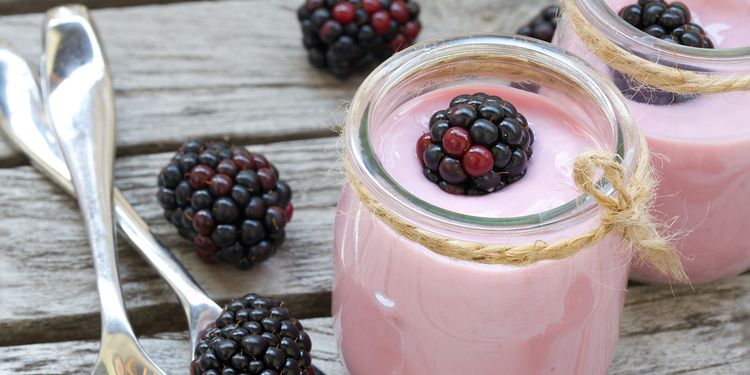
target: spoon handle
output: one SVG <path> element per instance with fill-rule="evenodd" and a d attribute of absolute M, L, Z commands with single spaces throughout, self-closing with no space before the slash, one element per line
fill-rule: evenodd
<path fill-rule="evenodd" d="M 54 120 L 54 127 L 71 175 L 91 246 L 101 304 L 102 334 L 126 333 L 132 336 L 132 330 L 128 322 L 119 282 L 112 202 L 112 189 L 114 154 L 115 122 L 114 100 L 111 80 L 102 51 L 91 25 L 85 18 L 86 12 L 77 12 L 77 7 L 59 8 L 48 14 L 45 33 L 45 49 L 42 66 L 42 85 L 49 113 Z"/>
<path fill-rule="evenodd" d="M 38 85 L 31 70 L 26 62 L 14 48 L 7 43 L 0 41 L 0 127 L 13 144 L 29 157 L 33 165 L 64 190 L 71 195 L 75 193 L 69 172 L 53 130 L 50 125 L 42 103 Z M 115 215 L 120 231 L 125 237 L 167 282 L 179 299 L 189 323 L 192 347 L 197 343 L 201 330 L 218 316 L 221 310 L 210 298 L 169 250 L 156 239 L 142 219 L 116 187 L 114 193 Z"/>
<path fill-rule="evenodd" d="M 115 189 L 114 196 L 118 222 L 121 230 L 128 239 L 168 283 L 178 297 L 188 321 L 191 341 L 191 348 L 195 347 L 209 325 L 218 317 L 222 310 L 200 287 L 184 267 L 165 246 L 160 243 L 149 231 L 147 225 L 127 202 L 119 191 Z"/>
<path fill-rule="evenodd" d="M 55 119 L 54 126 L 76 193 L 90 243 L 101 307 L 101 341 L 99 354 L 91 375 L 124 375 L 128 374 L 159 375 L 165 374 L 148 356 L 138 342 L 128 320 L 119 280 L 112 194 L 115 134 L 115 120 L 113 90 L 103 51 L 85 6 L 57 7 L 47 13 L 44 36 L 45 50 L 42 60 L 42 72 L 43 92 L 49 114 Z"/>

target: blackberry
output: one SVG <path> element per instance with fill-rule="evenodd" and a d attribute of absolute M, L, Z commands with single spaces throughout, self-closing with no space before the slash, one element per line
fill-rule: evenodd
<path fill-rule="evenodd" d="M 557 27 L 557 23 L 560 16 L 560 7 L 557 5 L 551 5 L 546 7 L 530 21 L 516 31 L 517 34 L 530 37 L 548 42 L 551 42 Z"/>
<path fill-rule="evenodd" d="M 689 8 L 684 4 L 677 1 L 669 3 L 664 0 L 639 0 L 637 3 L 623 7 L 618 13 L 621 18 L 631 25 L 652 36 L 672 43 L 699 48 L 714 48 L 714 45 L 701 26 L 691 22 L 692 17 Z M 694 99 L 698 95 L 688 95 L 671 93 L 647 86 L 618 71 L 612 71 L 613 81 L 625 97 L 636 102 L 654 105 L 667 105 L 683 103 Z M 680 69 L 695 70 L 697 69 L 688 67 L 675 66 Z"/>
<path fill-rule="evenodd" d="M 284 304 L 277 300 L 261 297 L 254 294 L 249 294 L 228 303 L 215 322 L 208 329 L 194 349 L 195 358 L 191 364 L 191 375 L 226 374 L 253 374 L 324 375 L 312 365 L 310 353 L 312 344 L 309 336 L 300 322 L 292 316 Z"/>
<path fill-rule="evenodd" d="M 551 42 L 557 27 L 558 20 L 561 14 L 561 8 L 557 5 L 551 5 L 544 8 L 526 24 L 518 29 L 515 34 L 517 34 L 537 39 L 548 42 Z M 534 93 L 539 91 L 539 85 L 533 82 L 513 82 L 511 86 L 518 89 Z"/>
<path fill-rule="evenodd" d="M 525 175 L 532 152 L 534 137 L 526 119 L 511 103 L 496 96 L 491 96 L 484 93 L 478 93 L 471 95 L 459 95 L 452 100 L 448 109 L 436 112 L 430 119 L 430 131 L 418 139 L 416 152 L 424 168 L 423 173 L 426 178 L 448 193 L 460 195 L 483 195 L 501 190 L 509 184 L 519 180 Z"/>
<path fill-rule="evenodd" d="M 246 269 L 269 258 L 284 242 L 286 225 L 293 216 L 292 191 L 287 183 L 279 179 L 279 172 L 263 155 L 250 152 L 244 148 L 220 142 L 205 142 L 198 140 L 187 140 L 159 175 L 157 199 L 164 210 L 165 218 L 175 226 L 182 237 L 194 242 L 198 256 L 205 261 L 230 263 L 241 269 Z"/>
<path fill-rule="evenodd" d="M 660 106 L 680 104 L 688 102 L 698 97 L 696 94 L 678 94 L 665 91 L 651 86 L 645 85 L 639 81 L 617 70 L 611 70 L 611 76 L 612 80 L 615 85 L 620 91 L 624 97 L 635 102 L 644 104 Z M 685 68 L 689 70 L 700 70 L 693 68 Z"/>
<path fill-rule="evenodd" d="M 345 79 L 355 71 L 367 69 L 375 63 L 383 60 L 412 44 L 421 30 L 421 25 L 418 19 L 420 8 L 416 2 L 409 0 L 307 0 L 298 10 L 298 18 L 301 24 L 304 46 L 307 50 L 310 63 L 317 68 L 327 70 L 340 79 Z"/>
<path fill-rule="evenodd" d="M 713 43 L 700 26 L 691 22 L 692 17 L 689 8 L 684 4 L 677 1 L 669 3 L 664 0 L 640 0 L 636 3 L 622 8 L 618 13 L 621 18 L 631 25 L 652 36 L 674 43 L 697 48 L 714 48 Z"/>

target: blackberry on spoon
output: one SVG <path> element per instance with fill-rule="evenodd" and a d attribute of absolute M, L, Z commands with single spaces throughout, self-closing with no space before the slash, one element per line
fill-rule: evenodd
<path fill-rule="evenodd" d="M 458 95 L 452 100 L 448 109 L 436 112 L 430 119 L 430 131 L 418 138 L 416 152 L 424 168 L 423 173 L 426 178 L 448 193 L 460 195 L 482 195 L 501 190 L 509 184 L 518 181 L 525 175 L 532 152 L 534 137 L 526 119 L 511 103 L 496 96 L 491 96 L 484 93 Z"/>
<path fill-rule="evenodd" d="M 203 260 L 210 262 L 217 261 L 230 263 L 241 269 L 246 269 L 269 258 L 285 241 L 285 227 L 293 216 L 292 191 L 287 183 L 279 179 L 279 172 L 262 154 L 248 152 L 245 148 L 220 142 L 205 142 L 198 140 L 187 140 L 159 175 L 157 199 L 164 210 L 165 218 L 177 228 L 181 236 L 194 242 L 198 256 Z"/>

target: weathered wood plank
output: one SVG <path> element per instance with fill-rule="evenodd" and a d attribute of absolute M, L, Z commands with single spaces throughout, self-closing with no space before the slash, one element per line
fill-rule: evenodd
<path fill-rule="evenodd" d="M 71 2 L 64 0 L 0 0 L 0 14 L 6 15 L 41 12 L 52 7 Z M 179 2 L 196 1 L 201 0 L 82 0 L 76 2 L 87 6 L 92 9 L 100 8 L 123 7 L 129 7 L 142 5 L 163 4 Z M 509 4 L 515 1 L 508 1 Z M 476 3 L 480 1 L 472 0 Z M 298 1 L 300 4 L 302 1 Z M 427 1 L 422 2 L 427 3 Z"/>
<path fill-rule="evenodd" d="M 72 200 L 53 187 L 29 167 L 0 170 L 0 177 L 7 183 L 0 196 L 0 232 L 5 242 L 0 257 L 3 309 L 0 313 L 3 345 L 57 340 L 92 339 L 98 334 L 97 307 L 93 276 L 79 217 Z M 303 316 L 327 315 L 330 296 L 330 233 L 340 178 L 334 171 L 336 156 L 334 138 L 317 140 L 288 142 L 253 148 L 268 153 L 296 189 L 297 216 L 290 229 L 289 244 L 278 256 L 250 273 L 203 265 L 191 254 L 190 245 L 179 239 L 163 221 L 158 207 L 153 200 L 154 176 L 169 155 L 162 154 L 119 159 L 117 184 L 139 211 L 214 297 L 226 299 L 253 289 L 262 293 L 282 296 L 292 301 L 293 308 Z M 671 289 L 660 286 L 634 286 L 628 295 L 622 330 L 621 348 L 613 372 L 619 374 L 712 371 L 717 374 L 728 369 L 744 368 L 750 347 L 750 273 L 731 280 L 697 287 L 695 292 L 685 287 Z M 139 332 L 146 333 L 181 329 L 184 324 L 175 300 L 166 287 L 133 251 L 124 246 L 121 256 L 126 297 Z M 88 343 L 87 349 L 94 350 L 96 344 Z"/>
<path fill-rule="evenodd" d="M 735 278 L 706 285 L 696 285 L 694 291 L 687 287 L 675 287 L 673 291 L 663 286 L 640 286 L 632 288 L 627 295 L 621 331 L 620 350 L 614 364 L 613 374 L 750 374 L 750 274 L 746 273 Z"/>
<path fill-rule="evenodd" d="M 0 292 L 4 307 L 0 312 L 0 346 L 55 340 L 94 339 L 98 335 L 96 294 L 89 257 L 78 214 L 73 201 L 28 167 L 0 170 L 0 177 L 7 184 L 0 192 L 0 235 L 4 239 L 0 259 Z M 330 254 L 331 228 L 340 178 L 334 171 L 336 163 L 335 138 L 287 142 L 253 148 L 268 154 L 296 189 L 297 214 L 290 230 L 289 245 L 275 258 L 250 273 L 204 265 L 193 256 L 189 245 L 177 237 L 161 217 L 160 210 L 153 200 L 154 176 L 169 155 L 163 154 L 123 158 L 118 163 L 117 184 L 139 211 L 214 297 L 225 299 L 253 290 L 286 298 L 301 316 L 322 316 L 328 314 L 331 279 Z M 621 348 L 613 369 L 614 374 L 661 373 L 742 373 L 747 367 L 750 343 L 750 273 L 734 279 L 709 285 L 695 286 L 696 291 L 683 287 L 672 289 L 662 286 L 633 286 L 627 298 L 622 330 Z M 121 254 L 124 284 L 131 315 L 140 334 L 182 329 L 184 324 L 175 299 L 161 281 L 130 248 L 124 245 Z M 95 344 L 89 343 L 86 347 L 95 350 Z M 22 349 L 15 347 L 8 354 Z"/>
<path fill-rule="evenodd" d="M 119 155 L 129 155 L 169 150 L 187 136 L 229 136 L 239 143 L 257 143 L 333 135 L 332 128 L 339 123 L 346 102 L 351 99 L 362 75 L 343 82 L 312 69 L 307 62 L 295 13 L 302 0 L 255 0 L 188 3 L 98 10 L 93 13 L 109 56 L 117 98 Z M 424 38 L 456 32 L 481 31 L 512 31 L 548 0 L 474 0 L 457 7 L 452 0 L 423 2 Z M 11 40 L 34 66 L 40 55 L 40 32 L 43 14 L 0 17 L 0 39 Z M 21 159 L 4 143 L 0 143 L 0 166 L 14 165 Z"/>
<path fill-rule="evenodd" d="M 52 7 L 63 4 L 70 3 L 70 1 L 60 0 L 0 0 L 0 14 L 6 15 L 38 12 L 42 12 Z M 82 0 L 75 3 L 83 4 L 91 8 L 119 7 L 154 4 L 161 4 L 185 1 L 198 1 L 196 0 Z"/>
<path fill-rule="evenodd" d="M 98 351 L 98 341 L 68 341 L 55 343 L 26 345 L 6 348 L 0 352 L 0 373 L 35 374 L 77 375 L 87 373 L 94 362 Z M 161 368 L 170 374 L 185 374 L 189 372 L 187 365 L 189 363 L 191 350 L 186 333 L 165 333 L 144 338 L 140 341 L 145 349 Z M 338 360 L 338 353 L 335 341 L 331 333 L 330 318 L 320 318 L 302 321 L 313 342 L 313 363 L 327 375 L 344 375 L 345 371 Z"/>
<path fill-rule="evenodd" d="M 0 345 L 91 338 L 98 337 L 98 303 L 90 255 L 79 213 L 73 199 L 65 195 L 29 166 L 0 170 L 4 188 L 0 190 L 0 278 L 2 308 L 0 312 Z M 265 153 L 277 166 L 294 190 L 295 216 L 288 229 L 288 241 L 275 257 L 249 272 L 236 270 L 229 266 L 206 265 L 197 259 L 189 242 L 180 238 L 165 220 L 154 198 L 156 173 L 171 157 L 167 153 L 118 159 L 116 184 L 156 233 L 175 253 L 212 297 L 222 301 L 252 292 L 283 297 L 301 317 L 324 316 L 330 313 L 332 226 L 341 178 L 333 169 L 336 163 L 335 137 L 315 140 L 285 142 L 251 148 Z M 124 241 L 120 241 L 120 256 L 124 293 L 134 325 L 140 332 L 151 333 L 182 329 L 184 323 L 175 298 L 166 285 Z M 170 318 L 154 320 L 153 316 L 166 316 Z"/>
<path fill-rule="evenodd" d="M 616 357 L 610 370 L 611 375 L 671 374 L 730 375 L 750 373 L 750 274 L 729 280 L 697 287 L 695 292 L 685 287 L 675 288 L 674 297 L 668 288 L 663 286 L 634 286 L 629 291 L 623 316 L 622 333 Z M 11 373 L 29 371 L 37 373 L 83 373 L 94 360 L 97 347 L 96 341 L 80 341 L 10 347 L 0 352 L 0 372 Z M 336 342 L 332 335 L 331 321 L 328 317 L 304 321 L 313 341 L 315 364 L 330 375 L 346 374 L 338 359 Z M 186 361 L 174 353 L 189 353 L 186 334 L 167 333 L 143 339 L 146 348 L 168 373 L 182 373 Z M 50 357 L 45 353 L 59 353 Z"/>
<path fill-rule="evenodd" d="M 0 230 L 4 243 L 0 257 L 3 309 L 0 313 L 3 346 L 54 340 L 93 339 L 97 336 L 97 304 L 92 272 L 78 214 L 72 201 L 28 167 L 0 170 L 0 176 L 7 184 L 0 194 Z M 334 138 L 288 142 L 254 148 L 269 154 L 296 189 L 298 213 L 290 231 L 289 246 L 275 258 L 250 273 L 203 265 L 191 253 L 190 246 L 178 238 L 162 220 L 159 209 L 153 200 L 154 176 L 169 154 L 122 158 L 119 162 L 117 183 L 137 209 L 215 297 L 225 299 L 253 289 L 262 293 L 282 296 L 292 301 L 293 308 L 303 316 L 327 315 L 330 296 L 330 234 L 340 176 L 333 172 L 336 158 Z M 633 286 L 627 297 L 620 350 L 613 369 L 614 374 L 663 373 L 739 373 L 747 369 L 750 339 L 750 273 L 731 280 L 690 288 L 680 287 L 673 290 L 663 286 Z M 184 325 L 175 301 L 166 287 L 133 251 L 124 247 L 121 256 L 126 297 L 139 332 L 146 333 L 181 329 Z M 78 348 L 74 354 L 95 350 L 96 345 L 60 343 L 50 347 Z M 15 347 L 4 353 L 18 353 L 22 348 Z M 59 368 L 61 363 L 49 362 L 50 368 Z M 49 347 L 31 345 L 29 350 Z"/>

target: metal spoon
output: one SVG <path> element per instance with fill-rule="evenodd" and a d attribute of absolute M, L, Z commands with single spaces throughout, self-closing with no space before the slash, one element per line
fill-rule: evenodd
<path fill-rule="evenodd" d="M 128 320 L 119 281 L 112 195 L 112 179 L 114 159 L 115 118 L 112 86 L 102 51 L 92 28 L 86 20 L 85 10 L 73 7 L 56 9 L 47 14 L 45 37 L 45 55 L 43 59 L 42 81 L 49 112 L 55 118 L 54 127 L 70 171 L 92 250 L 101 307 L 101 321 L 102 329 L 100 350 L 92 374 L 164 374 L 145 353 L 138 342 Z"/>
<path fill-rule="evenodd" d="M 30 158 L 33 165 L 71 195 L 75 194 L 70 174 L 64 159 L 53 130 L 50 126 L 40 96 L 40 91 L 33 74 L 25 61 L 9 44 L 0 42 L 0 128 L 14 145 Z M 120 231 L 170 286 L 177 296 L 187 318 L 192 347 L 195 347 L 208 325 L 216 319 L 222 310 L 200 287 L 169 250 L 162 245 L 149 231 L 148 227 L 116 187 L 114 193 L 115 213 Z M 84 7 L 65 7 L 60 9 L 72 14 L 81 14 L 81 21 L 90 22 Z M 85 28 L 94 31 L 92 27 Z"/>
<path fill-rule="evenodd" d="M 39 87 L 27 63 L 13 47 L 7 43 L 0 41 L 0 130 L 5 134 L 7 139 L 28 157 L 33 165 L 69 194 L 75 195 L 71 177 L 54 132 L 50 125 L 41 100 Z M 151 234 L 146 224 L 118 190 L 114 188 L 114 200 L 116 219 L 121 233 L 166 281 L 178 297 L 187 317 L 191 340 L 191 348 L 195 347 L 209 324 L 214 322 L 222 310 L 200 287 L 174 255 Z M 91 22 L 83 7 L 76 7 L 75 13 L 81 14 L 86 21 Z M 315 368 L 316 374 L 325 375 L 319 369 Z"/>

